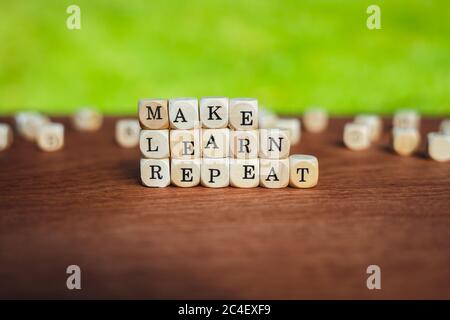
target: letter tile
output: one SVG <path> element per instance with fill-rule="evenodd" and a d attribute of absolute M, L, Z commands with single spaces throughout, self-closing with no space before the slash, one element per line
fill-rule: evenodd
<path fill-rule="evenodd" d="M 161 130 L 141 130 L 140 135 L 139 143 L 142 156 L 146 158 L 159 159 L 169 158 L 170 154 L 169 141 L 169 129 L 163 129 Z"/>
<path fill-rule="evenodd" d="M 93 108 L 87 107 L 83 107 L 76 112 L 73 116 L 72 121 L 75 128 L 80 131 L 97 131 L 102 126 L 103 120 L 103 116 L 100 112 Z"/>
<path fill-rule="evenodd" d="M 138 120 L 132 119 L 121 119 L 116 122 L 115 131 L 115 137 L 116 141 L 121 147 L 126 148 L 131 148 L 135 147 L 139 145 L 139 139 L 141 128 Z"/>
<path fill-rule="evenodd" d="M 276 160 L 270 159 L 259 159 L 260 163 L 260 186 L 267 188 L 283 188 L 288 186 L 289 182 L 289 159 L 287 158 L 285 159 Z"/>
<path fill-rule="evenodd" d="M 170 130 L 170 145 L 171 157 L 177 159 L 193 159 L 200 158 L 201 156 L 200 133 L 200 129 L 194 129 L 190 130 Z"/>
<path fill-rule="evenodd" d="M 418 129 L 420 125 L 420 116 L 418 112 L 414 110 L 402 109 L 404 110 L 399 110 L 394 114 L 393 123 L 393 127 L 396 128 L 413 128 Z"/>
<path fill-rule="evenodd" d="M 201 146 L 203 157 L 208 158 L 222 158 L 229 157 L 230 143 L 230 130 L 227 128 L 222 128 L 220 129 L 202 129 L 201 136 Z"/>
<path fill-rule="evenodd" d="M 369 127 L 365 124 L 347 123 L 344 128 L 343 139 L 344 144 L 351 150 L 364 150 L 370 147 L 370 138 Z"/>
<path fill-rule="evenodd" d="M 225 187 L 229 186 L 230 180 L 230 159 L 228 158 L 217 159 L 203 158 L 201 165 L 201 184 L 206 187 L 217 188 Z"/>
<path fill-rule="evenodd" d="M 40 127 L 37 134 L 37 144 L 40 149 L 44 151 L 51 152 L 59 150 L 64 146 L 64 126 L 59 123 L 50 123 Z"/>
<path fill-rule="evenodd" d="M 169 116 L 170 126 L 172 129 L 187 130 L 201 127 L 200 123 L 198 99 L 194 98 L 176 98 L 169 100 Z"/>
<path fill-rule="evenodd" d="M 251 130 L 247 131 L 230 131 L 230 153 L 233 158 L 244 159 L 253 159 L 258 157 L 259 151 L 259 134 L 258 130 Z"/>
<path fill-rule="evenodd" d="M 13 139 L 13 133 L 11 128 L 8 124 L 4 123 L 0 123 L 0 151 L 6 150 L 8 148 L 12 145 Z"/>
<path fill-rule="evenodd" d="M 258 111 L 258 100 L 251 98 L 235 98 L 230 100 L 229 111 L 229 125 L 232 129 L 237 130 L 254 130 L 258 128 L 258 122 L 259 118 Z"/>
<path fill-rule="evenodd" d="M 328 122 L 328 115 L 327 111 L 321 108 L 316 107 L 312 107 L 307 109 L 303 115 L 302 119 L 305 128 L 308 132 L 317 133 L 323 132 L 327 128 Z"/>
<path fill-rule="evenodd" d="M 200 99 L 200 120 L 202 124 L 203 128 L 215 129 L 224 128 L 228 127 L 229 111 L 229 99 L 225 97 L 204 97 Z"/>
<path fill-rule="evenodd" d="M 259 131 L 260 135 L 259 139 L 260 143 L 259 154 L 260 158 L 271 159 L 283 159 L 288 158 L 290 151 L 290 140 L 288 134 L 286 130 L 278 129 L 260 129 Z"/>
<path fill-rule="evenodd" d="M 436 161 L 441 162 L 445 162 L 450 161 L 450 135 L 442 133 L 433 132 L 428 134 L 427 139 L 428 137 L 428 153 L 431 158 Z"/>
<path fill-rule="evenodd" d="M 169 129 L 168 99 L 141 99 L 138 103 L 138 112 L 140 124 L 143 129 L 150 129 L 154 130 Z"/>
<path fill-rule="evenodd" d="M 392 139 L 393 149 L 400 155 L 404 156 L 408 156 L 412 154 L 416 151 L 419 146 L 420 142 L 420 134 L 418 130 L 414 128 L 407 128 L 395 127 L 392 131 Z"/>
<path fill-rule="evenodd" d="M 289 186 L 297 188 L 310 188 L 316 186 L 318 182 L 319 174 L 319 165 L 318 160 L 315 156 L 309 155 L 296 154 L 289 157 L 290 169 L 290 181 Z"/>
<path fill-rule="evenodd" d="M 369 133 L 370 139 L 373 143 L 373 141 L 377 141 L 380 137 L 382 133 L 383 128 L 383 124 L 380 116 L 373 114 L 360 114 L 355 117 L 354 122 L 354 123 L 367 125 L 369 128 Z"/>
<path fill-rule="evenodd" d="M 168 158 L 164 159 L 140 159 L 140 166 L 141 180 L 143 184 L 148 187 L 167 187 L 170 183 L 170 170 L 169 159 Z"/>
<path fill-rule="evenodd" d="M 259 186 L 259 159 L 230 159 L 230 185 L 234 187 L 243 188 L 253 188 Z"/>
<path fill-rule="evenodd" d="M 171 180 L 172 184 L 181 187 L 192 187 L 197 185 L 200 183 L 200 179 L 201 173 L 200 174 L 201 163 L 201 159 L 184 160 L 182 159 L 171 159 Z"/>

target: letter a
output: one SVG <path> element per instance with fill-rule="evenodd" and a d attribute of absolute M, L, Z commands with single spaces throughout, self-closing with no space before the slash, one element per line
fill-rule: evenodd
<path fill-rule="evenodd" d="M 66 279 L 66 285 L 69 290 L 77 289 L 80 290 L 81 288 L 81 270 L 79 266 L 77 265 L 71 265 L 67 267 L 66 272 L 66 273 L 71 275 Z"/>
<path fill-rule="evenodd" d="M 371 15 L 367 18 L 366 24 L 368 29 L 371 30 L 377 29 L 381 29 L 381 10 L 379 6 L 377 5 L 370 5 L 367 9 L 366 13 Z"/>
<path fill-rule="evenodd" d="M 377 265 L 371 265 L 367 267 L 366 273 L 371 275 L 367 278 L 366 284 L 368 289 L 371 290 L 376 289 L 380 290 L 381 288 L 381 270 L 379 266 Z"/>
<path fill-rule="evenodd" d="M 66 12 L 66 13 L 71 15 L 66 19 L 66 25 L 69 30 L 81 29 L 81 11 L 79 6 L 75 5 L 71 5 L 67 7 Z"/>

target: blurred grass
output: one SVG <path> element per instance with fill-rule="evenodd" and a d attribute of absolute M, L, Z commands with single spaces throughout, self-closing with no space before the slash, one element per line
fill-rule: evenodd
<path fill-rule="evenodd" d="M 336 114 L 351 114 L 364 111 L 389 113 L 398 108 L 415 108 L 428 115 L 450 114 L 450 1 L 409 0 L 383 1 L 369 0 L 309 0 L 305 1 L 249 0 L 234 1 L 230 0 L 151 1 L 87 0 L 72 1 L 44 0 L 0 1 L 0 113 L 4 114 L 24 109 L 35 109 L 54 114 L 70 113 L 81 105 L 93 105 L 109 114 L 135 114 L 137 99 L 144 97 L 206 96 L 215 95 L 256 97 L 264 105 L 280 113 L 291 114 L 299 113 L 308 105 L 321 105 Z M 366 26 L 366 8 L 371 4 L 381 5 L 382 29 L 370 31 Z M 81 7 L 81 30 L 67 30 L 66 25 L 66 7 L 75 3 Z"/>

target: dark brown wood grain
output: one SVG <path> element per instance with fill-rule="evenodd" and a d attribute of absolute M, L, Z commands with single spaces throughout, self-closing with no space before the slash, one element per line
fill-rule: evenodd
<path fill-rule="evenodd" d="M 303 134 L 302 141 L 291 152 L 317 155 L 320 165 L 319 185 L 313 189 L 208 189 L 203 187 L 150 189 L 139 184 L 139 151 L 119 148 L 114 141 L 114 119 L 109 117 L 99 133 L 74 132 L 66 118 L 66 146 L 61 152 L 43 153 L 35 145 L 17 137 L 12 148 L 0 154 L 0 298 L 250 298 L 254 299 L 355 298 L 450 298 L 450 163 L 438 163 L 426 158 L 424 145 L 414 157 L 400 157 L 389 151 L 387 128 L 382 140 L 367 151 L 353 152 L 346 149 L 341 142 L 344 119 L 333 119 L 325 134 Z M 366 287 L 366 267 L 373 263 L 382 268 L 382 290 L 370 292 Z M 76 264 L 82 268 L 82 291 L 66 290 L 66 266 Z M 425 119 L 422 126 L 423 133 L 438 129 L 438 120 Z"/>

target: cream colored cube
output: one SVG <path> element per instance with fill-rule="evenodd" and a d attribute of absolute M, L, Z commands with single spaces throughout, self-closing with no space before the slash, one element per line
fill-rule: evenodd
<path fill-rule="evenodd" d="M 276 129 L 260 129 L 259 132 L 260 134 L 259 139 L 260 143 L 259 152 L 259 157 L 267 159 L 283 159 L 288 158 L 290 151 L 290 142 L 288 132 L 284 130 L 274 128 Z"/>
<path fill-rule="evenodd" d="M 143 129 L 150 129 L 154 130 L 169 129 L 168 99 L 163 99 L 157 98 L 149 99 L 147 98 L 139 100 L 138 105 L 138 115 L 140 124 Z"/>
<path fill-rule="evenodd" d="M 440 125 L 440 131 L 445 134 L 450 135 L 450 119 L 446 119 L 442 121 Z"/>
<path fill-rule="evenodd" d="M 287 158 L 285 159 L 276 160 L 272 159 L 259 159 L 260 163 L 260 186 L 267 188 L 283 188 L 288 186 L 289 182 L 289 159 Z"/>
<path fill-rule="evenodd" d="M 258 111 L 259 117 L 259 128 L 268 128 L 266 129 L 272 128 L 276 128 L 276 124 L 279 119 L 278 118 L 276 114 L 265 108 L 261 107 L 260 106 Z"/>
<path fill-rule="evenodd" d="M 433 132 L 428 134 L 427 139 L 428 137 L 428 153 L 431 158 L 436 161 L 442 162 L 446 162 L 450 161 L 450 135 L 442 133 Z"/>
<path fill-rule="evenodd" d="M 403 110 L 399 110 L 394 114 L 393 123 L 393 127 L 396 128 L 414 128 L 418 129 L 420 125 L 420 116 L 418 112 L 414 110 L 411 110 L 405 109 Z"/>
<path fill-rule="evenodd" d="M 258 157 L 259 151 L 259 134 L 258 130 L 251 130 L 247 131 L 230 131 L 230 153 L 233 158 L 244 159 L 253 159 Z"/>
<path fill-rule="evenodd" d="M 290 175 L 290 179 L 289 186 L 297 188 L 310 188 L 316 186 L 318 182 L 319 174 L 319 165 L 318 160 L 315 156 L 309 155 L 296 154 L 289 157 L 290 170 L 289 168 Z"/>
<path fill-rule="evenodd" d="M 226 97 L 204 97 L 200 99 L 200 120 L 203 128 L 215 129 L 224 128 L 228 127 L 229 113 L 229 99 Z"/>
<path fill-rule="evenodd" d="M 194 98 L 177 98 L 169 100 L 169 118 L 170 126 L 172 129 L 187 130 L 201 127 L 199 115 L 199 110 L 198 99 Z"/>
<path fill-rule="evenodd" d="M 200 182 L 200 178 L 201 174 L 200 170 L 201 166 L 201 159 L 193 159 L 189 160 L 177 159 L 171 159 L 171 181 L 173 185 L 180 187 L 190 187 L 197 186 Z"/>
<path fill-rule="evenodd" d="M 230 159 L 230 185 L 234 187 L 243 188 L 253 188 L 259 186 L 259 159 Z"/>
<path fill-rule="evenodd" d="M 169 159 L 168 158 L 164 159 L 140 159 L 140 170 L 141 180 L 144 186 L 151 187 L 167 187 L 170 183 L 171 178 L 170 173 L 170 168 Z"/>
<path fill-rule="evenodd" d="M 93 108 L 85 107 L 78 110 L 73 116 L 72 121 L 74 126 L 77 130 L 84 131 L 97 131 L 102 126 L 103 120 L 103 115 L 99 112 Z"/>
<path fill-rule="evenodd" d="M 64 126 L 59 123 L 50 123 L 40 127 L 37 134 L 37 144 L 40 149 L 44 151 L 51 152 L 59 150 L 64 146 Z"/>
<path fill-rule="evenodd" d="M 6 150 L 8 148 L 12 145 L 13 139 L 13 133 L 11 128 L 8 124 L 4 123 L 0 123 L 0 151 Z"/>
<path fill-rule="evenodd" d="M 400 155 L 404 156 L 408 156 L 412 154 L 416 151 L 420 144 L 420 134 L 418 130 L 414 128 L 401 128 L 397 127 L 392 129 L 392 138 L 393 150 Z"/>
<path fill-rule="evenodd" d="M 206 158 L 222 158 L 229 157 L 230 143 L 230 130 L 227 128 L 222 128 L 220 129 L 202 129 L 201 134 L 201 148 L 202 156 Z"/>
<path fill-rule="evenodd" d="M 38 130 L 44 125 L 50 123 L 50 119 L 47 117 L 37 112 L 28 111 L 26 112 L 19 112 L 15 117 L 16 124 L 17 130 L 21 136 L 30 141 L 35 141 L 37 136 Z"/>
<path fill-rule="evenodd" d="M 230 158 L 215 159 L 207 158 L 203 158 L 201 164 L 201 184 L 206 187 L 217 188 L 225 187 L 229 186 L 230 180 Z"/>
<path fill-rule="evenodd" d="M 127 148 L 131 148 L 135 147 L 139 145 L 139 139 L 141 128 L 138 120 L 132 119 L 121 119 L 116 122 L 115 131 L 115 138 L 117 143 L 122 147 Z"/>
<path fill-rule="evenodd" d="M 302 118 L 303 124 L 306 130 L 313 133 L 318 133 L 322 132 L 327 128 L 328 124 L 328 115 L 327 111 L 321 108 L 314 107 L 306 110 Z"/>
<path fill-rule="evenodd" d="M 193 129 L 191 130 L 170 130 L 170 145 L 171 157 L 177 159 L 195 159 L 201 157 L 200 130 L 198 129 Z"/>
<path fill-rule="evenodd" d="M 370 139 L 370 133 L 369 128 L 366 124 L 348 123 L 344 126 L 343 140 L 344 144 L 351 150 L 364 150 L 369 148 L 371 142 Z"/>
<path fill-rule="evenodd" d="M 258 129 L 258 122 L 259 118 L 258 111 L 258 103 L 257 99 L 249 98 L 234 98 L 230 100 L 229 107 L 229 125 L 232 129 L 237 130 L 253 130 Z"/>
<path fill-rule="evenodd" d="M 369 133 L 370 139 L 373 143 L 373 141 L 377 141 L 380 137 L 382 133 L 383 127 L 382 121 L 380 116 L 372 114 L 360 114 L 360 115 L 355 116 L 354 123 L 367 125 L 369 128 Z"/>
<path fill-rule="evenodd" d="M 170 154 L 169 141 L 169 129 L 163 129 L 161 130 L 141 130 L 140 134 L 139 143 L 141 153 L 143 157 L 147 158 L 156 159 L 160 159 L 169 158 Z"/>
<path fill-rule="evenodd" d="M 276 128 L 287 130 L 291 145 L 294 145 L 300 142 L 301 138 L 301 123 L 299 119 L 295 118 L 292 118 L 288 119 L 279 119 L 276 124 Z"/>

